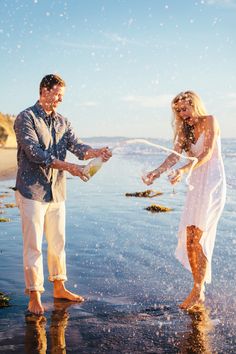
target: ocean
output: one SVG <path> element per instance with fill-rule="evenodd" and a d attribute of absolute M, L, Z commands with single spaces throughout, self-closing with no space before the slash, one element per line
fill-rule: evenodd
<path fill-rule="evenodd" d="M 148 189 L 141 181 L 141 175 L 146 171 L 154 168 L 165 158 L 166 152 L 144 144 L 125 145 L 114 150 L 114 156 L 86 183 L 75 177 L 68 176 L 66 209 L 67 213 L 67 241 L 66 248 L 67 258 L 68 288 L 86 297 L 86 301 L 82 304 L 54 301 L 52 295 L 52 286 L 47 279 L 46 250 L 46 240 L 43 244 L 45 283 L 45 292 L 42 298 L 46 310 L 44 317 L 29 316 L 26 310 L 28 298 L 24 294 L 24 285 L 22 261 L 22 239 L 19 213 L 17 208 L 6 208 L 5 204 L 14 202 L 14 193 L 10 188 L 15 185 L 13 180 L 0 182 L 1 208 L 5 213 L 0 216 L 10 218 L 10 222 L 0 223 L 0 290 L 11 297 L 10 306 L 0 309 L 0 352 L 5 353 L 162 353 L 234 353 L 236 349 L 236 289 L 235 284 L 236 254 L 235 250 L 236 210 L 236 139 L 222 139 L 222 149 L 227 179 L 227 201 L 218 227 L 212 265 L 212 283 L 206 287 L 206 303 L 204 307 L 194 312 L 181 311 L 178 306 L 191 290 L 192 280 L 191 274 L 174 257 L 177 240 L 178 225 L 187 187 L 185 180 L 173 188 L 164 175 L 149 188 L 164 193 L 154 198 L 137 198 L 124 196 L 127 192 L 131 193 Z M 107 146 L 116 147 L 124 138 L 101 138 L 83 139 L 93 147 Z M 155 203 L 174 209 L 166 213 L 151 213 L 144 208 Z M 152 142 L 171 148 L 171 140 L 149 139 Z M 70 154 L 69 160 L 76 161 Z"/>

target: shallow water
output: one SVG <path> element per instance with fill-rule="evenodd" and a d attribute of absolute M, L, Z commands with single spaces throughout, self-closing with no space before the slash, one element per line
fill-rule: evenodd
<path fill-rule="evenodd" d="M 163 191 L 164 195 L 151 199 L 125 197 L 125 193 L 146 190 L 140 179 L 141 170 L 155 165 L 165 155 L 156 151 L 139 146 L 129 148 L 116 155 L 87 183 L 80 182 L 77 178 L 68 178 L 67 219 L 67 242 L 68 288 L 73 289 L 86 297 L 86 302 L 82 304 L 73 304 L 60 301 L 54 302 L 52 296 L 52 285 L 47 281 L 46 252 L 46 245 L 44 241 L 45 279 L 45 291 L 43 299 L 46 310 L 44 317 L 29 316 L 26 312 L 27 299 L 24 295 L 24 285 L 22 269 L 22 245 L 19 214 L 16 208 L 8 209 L 2 208 L 5 212 L 2 216 L 11 218 L 11 223 L 0 223 L 0 266 L 1 271 L 0 290 L 9 294 L 11 298 L 11 306 L 0 310 L 0 353 L 43 353 L 47 352 L 64 353 L 121 353 L 234 353 L 236 343 L 235 328 L 236 303 L 235 280 L 235 239 L 234 235 L 236 227 L 235 198 L 236 165 L 235 161 L 236 144 L 235 140 L 224 140 L 223 145 L 224 158 L 227 176 L 228 190 L 227 203 L 219 223 L 212 265 L 213 271 L 212 284 L 207 286 L 205 307 L 194 313 L 189 313 L 179 310 L 178 305 L 191 289 L 191 274 L 180 265 L 173 255 L 177 243 L 176 234 L 186 187 L 184 183 L 176 187 L 174 196 L 165 176 L 151 187 Z M 153 202 L 175 208 L 171 213 L 153 214 L 143 209 Z M 0 183 L 0 193 L 10 192 L 7 197 L 0 200 L 3 204 L 13 202 L 15 197 L 9 187 L 14 185 L 14 180 Z"/>

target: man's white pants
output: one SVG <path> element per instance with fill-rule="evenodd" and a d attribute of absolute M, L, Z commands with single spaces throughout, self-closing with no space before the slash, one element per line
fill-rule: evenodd
<path fill-rule="evenodd" d="M 41 202 L 25 198 L 16 190 L 16 201 L 20 211 L 22 223 L 23 243 L 23 252 L 24 270 L 26 289 L 26 294 L 30 291 L 44 291 L 44 282 L 43 265 L 42 248 L 43 234 L 45 233 L 48 245 L 48 251 L 47 251 L 49 278 L 50 281 L 59 280 L 67 280 L 66 271 L 65 248 L 65 202 Z"/>

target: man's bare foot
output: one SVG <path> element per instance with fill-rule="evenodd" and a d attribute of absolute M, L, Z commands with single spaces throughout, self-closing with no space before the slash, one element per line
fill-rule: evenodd
<path fill-rule="evenodd" d="M 182 309 L 186 309 L 187 310 L 197 305 L 203 304 L 205 300 L 204 289 L 204 287 L 202 290 L 200 286 L 194 286 L 194 287 L 188 296 L 184 301 L 179 307 Z"/>
<path fill-rule="evenodd" d="M 59 280 L 55 280 L 54 283 L 54 298 L 66 299 L 67 300 L 77 302 L 83 302 L 85 299 L 81 296 L 71 292 L 65 288 L 64 283 L 64 282 Z"/>
<path fill-rule="evenodd" d="M 29 297 L 30 297 L 29 303 L 28 306 L 28 311 L 33 314 L 40 315 L 42 315 L 44 313 L 44 309 L 41 302 L 41 295 L 39 291 L 30 291 Z"/>

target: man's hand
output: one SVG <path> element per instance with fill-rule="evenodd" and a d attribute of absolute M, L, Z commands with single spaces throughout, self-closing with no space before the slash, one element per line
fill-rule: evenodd
<path fill-rule="evenodd" d="M 103 162 L 105 162 L 109 160 L 112 155 L 112 154 L 111 150 L 107 147 L 102 147 L 104 148 L 96 149 L 90 149 L 85 153 L 85 157 L 86 161 L 88 159 L 99 157 L 101 157 Z"/>
<path fill-rule="evenodd" d="M 105 162 L 109 160 L 111 158 L 112 154 L 111 150 L 107 147 L 102 147 L 104 148 L 99 149 L 100 151 L 99 150 L 99 155 L 102 159 L 104 163 Z"/>
<path fill-rule="evenodd" d="M 59 159 L 54 159 L 51 165 L 49 166 L 55 169 L 62 170 L 69 172 L 71 175 L 80 177 L 83 181 L 87 182 L 89 180 L 89 176 L 88 176 L 84 173 L 84 169 L 85 165 L 80 165 L 64 161 L 58 160 Z"/>
<path fill-rule="evenodd" d="M 79 165 L 70 163 L 70 164 L 67 169 L 67 170 L 71 175 L 80 177 L 84 182 L 86 182 L 90 179 L 89 178 L 86 174 L 85 175 L 83 171 L 85 166 L 83 165 Z"/>

